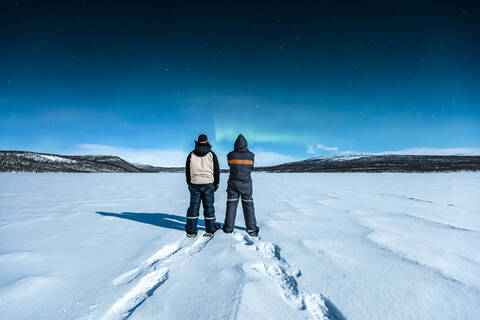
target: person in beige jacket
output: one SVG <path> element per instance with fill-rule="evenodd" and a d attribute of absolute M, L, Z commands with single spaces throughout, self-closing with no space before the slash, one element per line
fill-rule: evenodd
<path fill-rule="evenodd" d="M 195 142 L 195 149 L 188 155 L 185 168 L 186 180 L 190 193 L 190 205 L 187 212 L 186 220 L 186 233 L 187 237 L 195 237 L 197 234 L 197 226 L 199 215 L 200 204 L 203 202 L 205 224 L 206 231 L 203 235 L 209 237 L 220 227 L 216 222 L 214 203 L 214 193 L 218 188 L 220 180 L 220 170 L 218 160 L 209 143 L 208 138 L 205 134 L 201 134 Z"/>

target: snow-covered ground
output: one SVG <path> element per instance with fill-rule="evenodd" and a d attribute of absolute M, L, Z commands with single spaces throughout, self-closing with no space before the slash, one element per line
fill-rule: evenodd
<path fill-rule="evenodd" d="M 232 236 L 218 232 L 214 238 L 186 239 L 183 229 L 188 198 L 183 174 L 0 174 L 0 319 L 340 319 L 480 319 L 480 173 L 402 174 L 254 174 L 254 199 L 262 238 L 253 240 L 245 234 L 241 210 L 237 216 L 238 229 Z M 216 194 L 217 218 L 224 221 L 226 175 L 222 175 L 221 187 Z"/>

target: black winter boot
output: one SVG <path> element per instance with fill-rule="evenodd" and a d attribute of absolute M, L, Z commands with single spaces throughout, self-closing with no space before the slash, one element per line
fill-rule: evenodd
<path fill-rule="evenodd" d="M 186 236 L 189 238 L 195 238 L 197 236 L 197 232 L 192 233 L 186 232 Z"/>
<path fill-rule="evenodd" d="M 225 226 L 225 224 L 222 228 L 223 232 L 227 234 L 229 234 L 233 232 L 233 230 L 231 231 L 227 230 Z"/>
<path fill-rule="evenodd" d="M 259 228 L 257 227 L 258 228 L 254 231 L 249 231 L 247 232 L 250 236 L 255 237 L 257 237 L 259 232 Z"/>

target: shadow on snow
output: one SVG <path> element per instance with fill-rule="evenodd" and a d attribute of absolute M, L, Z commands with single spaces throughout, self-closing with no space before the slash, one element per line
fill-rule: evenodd
<path fill-rule="evenodd" d="M 164 213 L 141 213 L 127 212 L 115 213 L 99 211 L 95 213 L 103 216 L 107 216 L 121 218 L 148 224 L 169 229 L 185 231 L 186 217 Z M 198 224 L 198 231 L 205 231 L 205 223 L 203 219 L 199 219 Z M 240 230 L 247 231 L 244 227 L 235 226 L 235 229 Z M 223 226 L 223 223 L 220 224 Z"/>

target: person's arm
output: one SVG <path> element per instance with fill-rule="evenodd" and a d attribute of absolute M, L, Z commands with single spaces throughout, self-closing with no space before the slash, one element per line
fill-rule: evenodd
<path fill-rule="evenodd" d="M 227 161 L 229 168 L 230 170 L 231 168 L 230 160 L 231 158 L 231 153 L 228 153 L 227 156 Z"/>
<path fill-rule="evenodd" d="M 212 153 L 213 157 L 214 175 L 214 184 L 215 190 L 217 189 L 220 181 L 220 172 L 219 163 L 216 155 L 213 151 Z"/>
<path fill-rule="evenodd" d="M 190 163 L 191 159 L 191 153 L 190 153 L 187 158 L 186 161 L 185 170 L 186 178 L 186 182 L 189 187 L 191 183 Z"/>

